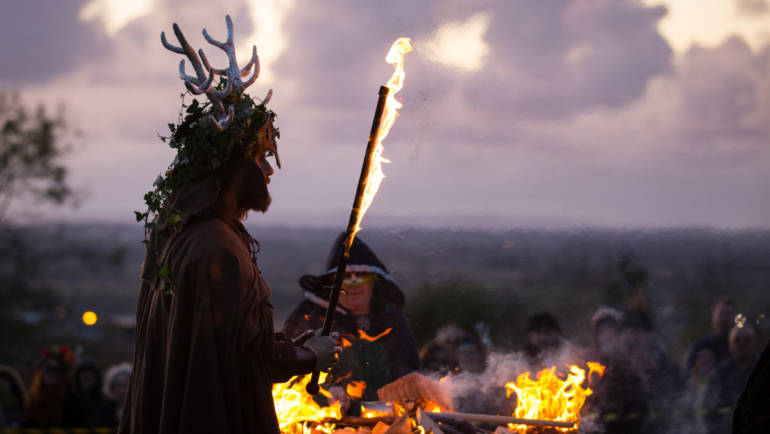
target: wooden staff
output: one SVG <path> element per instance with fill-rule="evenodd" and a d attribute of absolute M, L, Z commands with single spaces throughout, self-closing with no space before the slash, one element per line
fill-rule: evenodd
<path fill-rule="evenodd" d="M 432 418 L 438 420 L 445 418 L 475 422 L 491 423 L 498 425 L 516 424 L 523 425 L 543 427 L 574 428 L 575 422 L 555 421 L 532 419 L 528 419 L 505 416 L 452 412 L 425 412 Z"/>
<path fill-rule="evenodd" d="M 379 96 L 372 125 L 360 176 L 344 240 L 341 247 L 341 255 L 336 272 L 322 331 L 321 335 L 329 335 L 331 331 L 344 275 L 349 255 L 349 250 L 353 243 L 355 237 L 356 227 L 361 210 L 364 192 L 368 181 L 373 151 L 376 145 L 386 100 L 390 90 L 387 86 L 381 86 L 379 90 Z M 314 370 L 310 381 L 306 386 L 306 391 L 313 396 L 319 392 L 319 371 Z"/>

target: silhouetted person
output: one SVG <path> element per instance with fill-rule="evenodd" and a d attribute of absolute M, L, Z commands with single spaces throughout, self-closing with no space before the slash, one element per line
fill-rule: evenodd
<path fill-rule="evenodd" d="M 562 331 L 557 319 L 550 312 L 541 312 L 531 316 L 528 320 L 526 330 L 527 343 L 524 348 L 525 353 L 534 367 L 542 368 L 547 354 L 556 352 L 562 344 Z"/>
<path fill-rule="evenodd" d="M 770 432 L 770 386 L 770 343 L 769 341 L 751 373 L 745 389 L 741 395 L 733 417 L 733 434 L 762 434 Z"/>
<path fill-rule="evenodd" d="M 107 427 L 116 426 L 115 414 L 117 410 L 116 403 L 105 396 L 102 391 L 102 379 L 101 372 L 93 360 L 87 358 L 78 362 L 74 370 L 70 395 L 65 406 L 64 425 L 70 427 Z"/>
<path fill-rule="evenodd" d="M 44 348 L 41 352 L 41 358 L 35 369 L 29 389 L 22 422 L 22 427 L 42 428 L 61 427 L 63 422 L 64 408 L 69 389 L 69 375 L 73 361 L 73 355 L 66 346 L 53 346 Z"/>
<path fill-rule="evenodd" d="M 130 363 L 125 362 L 120 364 L 111 366 L 106 372 L 104 381 L 103 392 L 105 396 L 112 400 L 115 404 L 115 408 L 116 412 L 114 418 L 116 425 L 119 421 L 121 410 L 124 404 L 127 392 L 131 369 Z"/>
<path fill-rule="evenodd" d="M 640 433 L 648 412 L 648 399 L 643 379 L 639 372 L 633 368 L 623 345 L 620 326 L 623 320 L 623 313 L 610 307 L 600 307 L 592 317 L 592 354 L 588 359 L 599 362 L 605 366 L 604 376 L 592 378 L 591 388 L 595 391 L 587 400 L 587 411 L 598 414 L 604 428 L 603 432 L 607 434 L 627 434 Z"/>
<path fill-rule="evenodd" d="M 0 365 L 0 428 L 20 428 L 26 396 L 26 388 L 17 371 L 8 366 Z"/>
<path fill-rule="evenodd" d="M 626 311 L 623 315 L 623 320 L 621 324 L 621 337 L 623 344 L 623 350 L 630 365 L 644 380 L 644 391 L 648 399 L 649 416 L 642 431 L 650 433 L 664 433 L 685 421 L 678 419 L 684 416 L 682 399 L 685 389 L 685 384 L 680 374 L 680 370 L 670 357 L 662 341 L 653 333 L 652 322 L 648 315 L 642 311 Z"/>
<path fill-rule="evenodd" d="M 420 357 L 424 371 L 445 374 L 451 372 L 457 373 L 462 372 L 470 372 L 479 373 L 484 371 L 486 367 L 486 349 L 477 334 L 466 331 L 454 325 L 448 325 L 441 327 L 436 333 L 436 337 L 421 348 Z"/>
<path fill-rule="evenodd" d="M 377 389 L 409 373 L 420 369 L 420 362 L 413 334 L 404 314 L 405 296 L 393 277 L 371 248 L 361 238 L 356 237 L 351 247 L 342 285 L 345 292 L 341 293 L 332 329 L 346 339 L 339 361 L 331 370 L 325 384 L 334 397 L 348 407 L 349 399 L 345 392 L 349 383 L 353 381 L 364 381 L 367 385 L 362 396 L 362 400 L 377 400 Z M 327 302 L 339 262 L 344 233 L 336 238 L 327 257 L 326 272 L 320 275 L 303 275 L 298 282 L 306 298 L 298 304 L 287 318 L 282 329 L 287 337 L 296 338 L 306 330 L 322 327 L 326 312 Z M 352 412 L 359 410 L 361 406 L 350 406 Z"/>
<path fill-rule="evenodd" d="M 698 400 L 698 409 L 701 416 L 701 423 L 706 432 L 710 434 L 719 433 L 729 433 L 731 429 L 732 414 L 740 396 L 746 385 L 756 358 L 756 332 L 749 324 L 742 327 L 736 326 L 729 332 L 729 343 L 730 357 L 716 368 L 707 381 Z"/>
<path fill-rule="evenodd" d="M 685 361 L 686 376 L 689 376 L 689 368 L 693 366 L 694 353 L 693 349 L 697 347 L 701 348 L 705 344 L 713 347 L 716 351 L 716 363 L 718 364 L 725 360 L 729 357 L 728 338 L 728 334 L 734 325 L 735 309 L 734 299 L 724 296 L 717 299 L 712 308 L 711 322 L 712 334 L 697 341 L 691 345 L 686 354 Z"/>

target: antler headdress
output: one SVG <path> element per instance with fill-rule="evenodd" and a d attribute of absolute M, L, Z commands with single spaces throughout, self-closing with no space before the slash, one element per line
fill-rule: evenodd
<path fill-rule="evenodd" d="M 204 28 L 202 33 L 207 42 L 225 51 L 229 61 L 229 67 L 221 69 L 212 68 L 203 50 L 198 50 L 199 57 L 187 41 L 177 24 L 173 23 L 173 30 L 181 46 L 174 46 L 167 41 L 165 32 L 161 32 L 161 41 L 164 47 L 173 52 L 186 55 L 196 73 L 195 77 L 187 74 L 185 70 L 185 59 L 181 60 L 179 66 L 180 77 L 184 82 L 187 89 L 195 95 L 205 94 L 211 102 L 212 108 L 211 119 L 218 130 L 224 130 L 231 124 L 235 116 L 235 109 L 241 95 L 247 87 L 254 83 L 259 76 L 260 66 L 256 45 L 253 46 L 251 61 L 242 68 L 238 67 L 233 41 L 233 26 L 231 18 L 228 14 L 226 18 L 227 32 L 227 42 L 221 42 L 213 39 Z M 224 89 L 217 90 L 213 83 L 214 75 L 227 77 Z M 272 95 L 271 89 L 261 103 L 266 106 Z M 242 81 L 242 77 L 248 76 L 253 67 L 251 75 L 246 81 Z"/>

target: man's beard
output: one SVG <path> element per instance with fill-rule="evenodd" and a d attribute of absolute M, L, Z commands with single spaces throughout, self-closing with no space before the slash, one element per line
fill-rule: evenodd
<path fill-rule="evenodd" d="M 244 184 L 242 188 L 246 189 L 241 194 L 241 208 L 244 212 L 244 216 L 250 210 L 261 212 L 263 213 L 267 211 L 271 203 L 271 196 L 268 189 L 267 181 L 258 166 L 255 165 L 249 169 L 251 170 L 250 174 L 252 182 Z"/>
<path fill-rule="evenodd" d="M 259 198 L 253 198 L 247 209 L 260 212 L 265 213 L 268 209 L 271 203 L 271 197 L 268 192 L 267 197 Z"/>

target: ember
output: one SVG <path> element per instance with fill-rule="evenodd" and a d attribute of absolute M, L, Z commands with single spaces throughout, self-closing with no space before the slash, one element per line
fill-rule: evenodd
<path fill-rule="evenodd" d="M 363 395 L 363 393 L 366 388 L 366 383 L 362 381 L 352 381 L 347 385 L 346 390 L 347 394 L 351 397 L 360 399 Z"/>
<path fill-rule="evenodd" d="M 373 342 L 389 334 L 392 330 L 392 328 L 388 328 L 383 332 L 375 336 L 370 336 L 364 331 L 359 329 L 358 332 L 359 334 L 359 338 L 365 340 L 372 342 Z"/>

